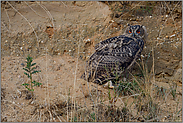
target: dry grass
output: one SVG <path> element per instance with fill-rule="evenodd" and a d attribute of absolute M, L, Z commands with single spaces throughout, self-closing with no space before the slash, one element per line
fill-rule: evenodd
<path fill-rule="evenodd" d="M 1 121 L 22 122 L 22 121 L 31 122 L 140 122 L 180 122 L 183 120 L 181 118 L 182 110 L 180 106 L 182 102 L 179 95 L 176 90 L 177 88 L 177 84 L 173 82 L 169 82 L 169 88 L 165 88 L 158 85 L 155 79 L 155 61 L 154 50 L 158 44 L 164 41 L 162 37 L 163 26 L 158 33 L 158 38 L 155 39 L 156 43 L 153 44 L 151 49 L 150 56 L 152 59 L 152 66 L 147 66 L 146 61 L 149 58 L 141 58 L 141 60 L 136 62 L 136 64 L 141 72 L 141 76 L 134 75 L 133 73 L 130 73 L 130 78 L 126 81 L 120 81 L 120 86 L 116 88 L 107 90 L 107 94 L 100 90 L 99 85 L 91 86 L 88 82 L 86 85 L 88 92 L 88 94 L 85 94 L 85 90 L 81 87 L 80 89 L 83 94 L 82 100 L 76 98 L 75 93 L 71 93 L 71 90 L 67 88 L 64 91 L 65 95 L 61 95 L 67 100 L 58 100 L 59 96 L 55 101 L 51 101 L 49 86 L 49 78 L 46 78 L 46 83 L 47 89 L 45 93 L 46 97 L 42 104 L 40 103 L 36 103 L 36 98 L 33 103 L 33 101 L 25 100 L 23 107 L 17 102 L 16 102 L 14 98 L 23 98 L 17 93 L 14 95 L 12 95 L 12 100 L 6 100 L 5 96 L 5 90 L 1 88 Z M 101 28 L 94 31 L 90 31 L 90 36 L 86 30 L 92 29 L 83 24 L 80 25 L 76 24 L 72 24 L 78 27 L 71 31 L 71 36 L 76 36 L 72 38 L 66 39 L 64 40 L 71 40 L 76 42 L 77 46 L 76 53 L 67 52 L 66 54 L 73 55 L 73 54 L 77 57 L 74 82 L 73 80 L 74 90 L 78 80 L 77 76 L 78 74 L 78 69 L 79 59 L 81 55 L 86 58 L 91 54 L 92 48 L 84 53 L 81 51 L 83 48 L 83 42 L 87 37 L 95 37 L 96 42 L 98 42 L 106 37 L 109 37 L 117 32 L 121 32 L 126 27 L 120 27 L 121 31 L 111 29 L 112 23 L 105 28 Z M 166 6 L 168 14 L 168 17 L 166 18 L 164 23 L 169 19 L 173 20 L 176 31 L 177 29 L 175 19 L 173 18 L 172 11 L 169 11 L 175 9 L 179 3 L 174 4 L 173 9 L 165 2 L 161 2 L 162 7 L 158 6 L 162 11 Z M 11 2 L 7 2 L 13 9 L 25 19 L 28 24 L 32 29 L 38 42 L 39 39 L 35 30 L 29 20 L 15 8 L 13 6 Z M 52 15 L 46 7 L 37 2 L 37 3 L 47 14 L 51 24 L 54 28 L 54 20 Z M 139 2 L 131 9 L 127 12 L 124 15 L 134 10 L 144 2 Z M 5 29 L 10 30 L 11 27 L 10 24 L 8 29 L 2 21 L 2 27 L 5 31 Z M 26 1 L 25 4 L 29 6 L 38 16 L 42 16 L 37 13 Z M 46 56 L 46 60 L 48 55 L 47 47 L 45 47 L 45 54 L 40 54 Z M 172 106 L 171 107 L 169 102 L 176 103 L 176 107 Z M 92 47 L 95 42 L 88 42 L 92 44 L 85 49 Z M 60 2 L 66 7 L 72 7 L 62 2 Z M 165 107 L 170 106 L 172 109 L 168 111 Z M 8 114 L 3 112 L 6 110 L 12 111 Z M 46 70 L 48 72 L 48 65 L 46 61 Z M 32 112 L 28 110 L 30 107 L 34 109 Z M 27 96 L 28 92 L 21 95 Z M 110 33 L 110 29 L 114 31 Z M 115 10 L 118 8 L 112 8 Z M 6 104 L 6 107 L 2 106 Z M 7 13 L 7 15 L 8 19 L 9 17 Z M 146 10 L 150 11 L 151 9 Z M 9 23 L 11 22 L 10 18 Z M 87 43 L 84 45 L 88 45 Z"/>

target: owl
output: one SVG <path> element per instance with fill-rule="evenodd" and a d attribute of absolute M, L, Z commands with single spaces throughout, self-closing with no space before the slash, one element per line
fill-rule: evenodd
<path fill-rule="evenodd" d="M 135 63 L 136 59 L 139 58 L 142 51 L 145 43 L 147 39 L 147 32 L 145 26 L 139 25 L 128 25 L 123 35 L 122 35 L 115 37 L 110 38 L 100 42 L 100 43 L 96 44 L 95 49 L 95 51 L 89 58 L 86 62 L 86 67 L 85 71 L 81 77 L 85 80 L 89 82 L 93 82 L 99 84 L 99 85 L 107 83 L 108 81 L 112 81 L 113 84 L 116 80 L 116 78 L 119 78 L 125 71 L 129 70 L 131 66 Z"/>

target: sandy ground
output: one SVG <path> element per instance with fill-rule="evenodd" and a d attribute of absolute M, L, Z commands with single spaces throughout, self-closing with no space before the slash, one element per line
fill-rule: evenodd
<path fill-rule="evenodd" d="M 78 107 L 79 111 L 77 112 L 85 113 L 85 116 L 90 118 L 92 111 L 95 111 L 95 105 L 102 102 L 107 107 L 112 99 L 115 99 L 115 91 L 92 83 L 88 83 L 80 78 L 85 69 L 85 61 L 90 54 L 94 51 L 93 47 L 96 43 L 109 37 L 118 35 L 122 33 L 128 20 L 123 21 L 121 26 L 116 23 L 111 23 L 111 8 L 106 4 L 99 2 L 37 2 L 39 3 L 31 2 L 16 4 L 12 2 L 11 5 L 14 6 L 18 11 L 11 9 L 11 6 L 7 4 L 1 8 L 2 18 L 2 36 L 1 49 L 3 49 L 1 55 L 1 121 L 16 122 L 27 122 L 66 121 L 70 121 L 74 113 L 72 115 L 72 110 L 67 107 Z M 160 95 L 166 91 L 165 98 L 157 98 L 154 102 L 160 106 L 161 112 L 163 115 L 156 116 L 159 121 L 180 121 L 182 113 L 178 113 L 182 106 L 182 81 L 177 81 L 176 80 L 177 86 L 172 86 L 173 79 L 169 84 L 169 80 L 160 78 L 154 84 L 158 85 L 160 94 Z M 177 37 L 172 37 L 171 40 L 176 39 L 176 46 L 179 48 L 174 48 L 175 56 L 173 57 L 169 55 L 168 57 L 172 57 L 174 62 L 169 61 L 166 63 L 178 72 L 174 73 L 165 66 L 162 61 L 162 68 L 165 72 L 159 71 L 159 76 L 165 76 L 171 78 L 176 73 L 177 77 L 181 80 L 180 76 L 182 72 L 181 60 L 181 56 L 179 52 L 181 48 L 179 39 L 181 39 L 180 32 L 169 31 L 174 25 L 171 20 L 167 20 L 166 27 L 162 32 L 162 37 L 170 36 L 174 34 L 178 34 Z M 33 79 L 43 84 L 39 87 L 35 87 L 34 96 L 34 100 L 30 99 L 30 92 L 28 92 L 22 84 L 30 81 L 24 73 L 23 67 L 26 65 L 25 61 L 28 53 L 32 54 L 33 60 L 36 64 L 36 69 L 41 71 L 40 73 L 33 75 Z M 161 16 L 147 16 L 143 18 L 141 23 L 148 27 L 149 33 L 149 41 L 145 43 L 147 47 L 143 53 L 146 60 L 150 49 L 147 49 L 154 43 L 160 44 L 162 40 L 158 41 L 154 39 L 158 32 L 157 25 L 157 17 L 159 23 L 164 23 L 163 19 L 167 17 L 164 15 L 159 18 Z M 142 121 L 144 120 L 139 118 L 140 114 L 137 115 L 138 109 L 137 111 L 133 96 L 120 96 L 115 101 L 115 107 L 123 107 L 127 106 L 131 111 L 128 115 L 132 118 L 130 121 Z M 162 56 L 165 51 L 167 44 L 158 47 L 160 52 L 159 57 L 163 57 L 163 61 L 167 60 Z M 176 97 L 174 100 L 171 94 L 171 87 L 176 90 Z M 177 30 L 181 29 L 181 21 L 177 21 L 176 24 Z M 78 52 L 78 39 L 82 45 L 79 48 L 82 53 Z M 128 11 L 124 18 L 134 18 L 129 16 Z M 37 39 L 33 29 L 37 32 L 38 40 Z M 109 102 L 109 91 L 112 96 Z M 152 23 L 148 23 L 152 17 Z M 22 17 L 18 12 L 20 12 L 25 18 Z M 155 89 L 152 93 L 155 95 Z M 88 43 L 88 39 L 92 41 Z M 172 41 L 171 45 L 175 45 Z M 160 64 L 157 60 L 156 64 Z M 88 112 L 83 111 L 88 109 Z M 87 28 L 83 26 L 86 24 Z M 148 63 L 152 63 L 152 57 L 151 61 Z M 44 8 L 45 5 L 47 9 Z"/>
<path fill-rule="evenodd" d="M 90 105 L 94 104 L 93 103 L 93 99 L 96 104 L 97 99 L 101 101 L 106 105 L 110 104 L 109 103 L 109 89 L 97 85 L 92 83 L 88 83 L 80 78 L 80 77 L 84 70 L 84 62 L 76 59 L 69 56 L 60 57 L 56 56 L 54 57 L 47 55 L 48 56 L 43 56 L 34 60 L 33 62 L 37 63 L 36 66 L 37 70 L 43 71 L 33 76 L 33 79 L 44 84 L 39 87 L 35 87 L 34 96 L 34 100 L 30 100 L 31 93 L 26 90 L 21 84 L 30 81 L 27 76 L 23 74 L 23 69 L 22 62 L 25 66 L 25 60 L 19 57 L 2 57 L 2 72 L 1 95 L 2 102 L 1 104 L 2 108 L 1 112 L 3 121 L 34 121 L 38 121 L 38 118 L 33 117 L 38 109 L 41 110 L 40 108 L 41 106 L 44 113 L 47 107 L 52 106 L 57 104 L 61 104 L 70 100 L 74 105 L 74 100 L 78 105 L 83 106 L 88 105 L 90 110 Z M 166 95 L 166 99 L 165 103 L 160 97 L 154 101 L 161 104 L 161 110 L 165 113 L 162 115 L 172 118 L 172 116 L 167 115 L 170 113 L 176 112 L 176 108 L 180 109 L 182 105 L 177 103 L 177 102 L 181 101 L 181 92 L 182 88 L 178 85 L 176 94 L 177 92 L 176 100 L 174 100 L 169 89 L 168 93 L 170 93 Z M 133 97 L 122 97 L 117 98 L 115 105 L 118 107 L 124 107 L 126 101 L 128 102 L 127 106 L 132 109 L 135 108 Z M 161 87 L 170 88 L 169 84 L 159 83 L 158 85 Z M 66 116 L 66 110 L 64 115 L 61 116 L 63 117 L 62 121 L 67 121 Z M 160 117 L 161 121 L 163 120 L 167 121 L 169 119 L 164 117 Z M 115 92 L 111 90 L 111 97 L 114 98 Z M 56 113 L 64 112 L 62 108 Z M 132 114 L 135 115 L 136 111 L 134 109 Z M 59 122 L 58 118 L 56 121 Z"/>

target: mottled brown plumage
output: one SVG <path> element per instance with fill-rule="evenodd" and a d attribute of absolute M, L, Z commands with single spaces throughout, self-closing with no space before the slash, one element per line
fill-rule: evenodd
<path fill-rule="evenodd" d="M 124 34 L 119 36 L 110 38 L 103 41 L 102 41 L 95 46 L 95 51 L 86 62 L 86 70 L 84 74 L 80 77 L 82 78 L 89 82 L 92 82 L 100 84 L 104 84 L 110 80 L 114 80 L 117 76 L 119 77 L 123 72 L 131 67 L 135 62 L 135 61 L 140 55 L 142 51 L 147 37 L 147 33 L 145 28 L 144 26 L 136 25 L 133 26 L 129 25 L 126 29 Z"/>

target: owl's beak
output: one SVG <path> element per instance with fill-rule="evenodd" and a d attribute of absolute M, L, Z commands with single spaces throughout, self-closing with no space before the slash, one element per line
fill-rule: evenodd
<path fill-rule="evenodd" d="M 135 37 L 135 34 L 133 32 L 133 37 Z"/>

